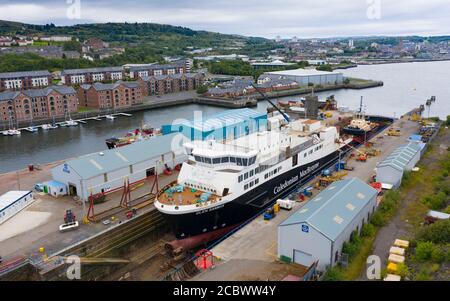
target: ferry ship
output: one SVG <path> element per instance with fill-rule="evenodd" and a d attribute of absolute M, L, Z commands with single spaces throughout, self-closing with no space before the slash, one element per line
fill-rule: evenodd
<path fill-rule="evenodd" d="M 188 157 L 188 161 L 183 163 L 177 180 L 163 188 L 157 195 L 154 205 L 165 217 L 172 226 L 175 236 L 179 239 L 190 237 L 238 225 L 255 216 L 278 199 L 299 185 L 307 182 L 312 176 L 339 159 L 340 151 L 353 140 L 342 141 L 336 128 L 323 126 L 319 120 L 298 120 L 272 130 L 262 131 L 232 140 L 223 142 L 211 141 L 192 141 L 183 145 Z"/>

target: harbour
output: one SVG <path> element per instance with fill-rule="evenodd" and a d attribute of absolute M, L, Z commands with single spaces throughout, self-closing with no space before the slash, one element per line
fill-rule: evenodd
<path fill-rule="evenodd" d="M 115 172 L 108 166 L 103 164 L 109 161 L 101 161 L 105 154 L 105 148 L 104 141 L 99 141 L 103 145 L 98 153 L 93 153 L 88 156 L 83 156 L 79 159 L 75 158 L 74 160 L 81 160 L 81 166 L 85 166 L 91 164 L 98 169 L 98 176 L 104 178 L 106 190 L 102 185 L 92 186 L 84 194 L 80 194 L 80 187 L 69 184 L 69 188 L 70 194 L 77 193 L 77 197 L 73 197 L 77 205 L 71 204 L 69 199 L 65 199 L 70 203 L 61 203 L 59 209 L 55 212 L 62 212 L 64 207 L 66 210 L 68 205 L 76 211 L 77 216 L 83 217 L 82 231 L 64 235 L 65 241 L 63 245 L 57 238 L 60 234 L 55 235 L 51 230 L 47 237 L 42 237 L 42 244 L 46 244 L 44 254 L 35 254 L 35 259 L 23 259 L 40 271 L 40 280 L 56 280 L 59 276 L 58 268 L 64 268 L 64 261 L 60 261 L 64 256 L 60 249 L 66 247 L 70 247 L 72 242 L 74 250 L 82 250 L 79 244 L 87 243 L 93 246 L 97 243 L 97 235 L 105 234 L 106 236 L 111 235 L 111 238 L 105 238 L 106 242 L 111 240 L 111 247 L 106 243 L 99 252 L 94 247 L 91 252 L 78 254 L 83 258 L 85 265 L 99 264 L 105 267 L 106 270 L 95 268 L 88 270 L 92 272 L 91 276 L 85 275 L 94 279 L 98 277 L 106 277 L 111 271 L 120 274 L 122 271 L 127 270 L 126 274 L 134 272 L 129 265 L 134 260 L 140 261 L 141 260 L 152 262 L 153 259 L 158 258 L 160 264 L 169 266 L 163 273 L 160 269 L 151 268 L 144 272 L 148 280 L 163 280 L 186 279 L 192 277 L 202 277 L 201 269 L 191 258 L 193 252 L 199 251 L 199 246 L 208 241 L 216 241 L 215 245 L 219 243 L 216 239 L 221 239 L 227 232 L 234 233 L 235 230 L 240 230 L 236 233 L 244 233 L 244 241 L 251 241 L 245 235 L 255 236 L 251 230 L 245 230 L 240 223 L 249 224 L 252 228 L 257 229 L 260 223 L 258 220 L 265 209 L 280 197 L 286 196 L 294 190 L 317 186 L 310 180 L 317 181 L 316 176 L 323 172 L 323 170 L 337 161 L 344 160 L 350 160 L 351 157 L 344 156 L 349 152 L 358 158 L 353 167 L 360 162 L 359 151 L 353 152 L 356 149 L 353 146 L 343 152 L 333 148 L 328 155 L 319 156 L 318 160 L 312 161 L 301 166 L 301 168 L 292 172 L 284 172 L 283 178 L 274 178 L 274 181 L 270 181 L 270 191 L 273 187 L 273 194 L 266 198 L 260 197 L 263 192 L 254 189 L 253 194 L 238 200 L 234 205 L 247 203 L 249 199 L 254 202 L 251 206 L 260 208 L 242 215 L 235 215 L 236 220 L 229 220 L 225 218 L 233 215 L 231 211 L 227 213 L 222 205 L 217 206 L 216 203 L 221 201 L 221 199 L 210 199 L 211 193 L 207 192 L 199 193 L 195 190 L 201 188 L 203 192 L 207 190 L 204 186 L 198 187 L 199 184 L 189 183 L 192 196 L 188 197 L 182 197 L 183 204 L 175 201 L 171 195 L 176 193 L 179 188 L 173 184 L 173 177 L 181 176 L 177 173 L 180 169 L 186 174 L 186 169 L 178 168 L 182 159 L 172 155 L 172 159 L 164 162 L 164 158 L 168 152 L 158 149 L 155 154 L 155 157 L 161 156 L 163 162 L 156 161 L 154 169 L 150 172 L 148 166 L 144 170 L 144 180 L 133 179 L 131 185 L 128 178 L 134 175 L 140 177 L 140 171 L 134 172 L 134 164 L 140 163 L 139 160 L 133 163 L 129 160 L 133 157 L 132 152 L 127 154 L 126 150 L 118 152 L 121 148 L 109 150 L 112 154 L 116 154 L 119 162 L 132 172 L 130 175 L 123 174 L 125 180 L 122 186 L 116 183 L 117 188 L 110 189 L 107 183 L 110 173 Z M 343 140 L 336 138 L 335 144 L 338 139 L 345 146 L 355 142 L 355 145 L 362 145 L 370 142 L 377 146 L 382 154 L 385 152 L 391 152 L 397 147 L 405 143 L 405 140 L 413 134 L 417 133 L 419 129 L 418 123 L 410 120 L 414 114 L 411 112 L 405 112 L 401 118 L 395 121 L 392 128 L 398 128 L 401 132 L 401 136 L 393 138 L 386 134 L 387 128 L 391 124 L 392 120 L 383 126 L 375 129 L 370 127 L 366 131 L 370 132 L 370 135 L 363 135 L 362 140 L 352 138 L 344 143 Z M 196 207 L 201 206 L 210 206 L 215 207 L 210 210 L 207 208 L 199 208 L 204 217 L 201 221 L 196 217 L 198 224 L 193 227 L 183 228 L 175 225 L 175 232 L 173 226 L 174 221 L 166 216 L 174 205 L 174 210 L 180 210 L 176 208 L 181 205 L 188 206 L 193 205 L 197 202 Z M 333 127 L 346 118 L 351 118 L 351 112 L 344 113 L 340 112 L 335 112 L 330 116 L 321 121 L 304 120 L 300 121 L 302 130 L 297 130 L 302 135 L 306 137 L 314 136 L 314 130 L 321 134 L 329 132 Z M 149 256 L 146 260 L 142 259 L 138 253 L 138 259 L 118 259 L 113 257 L 101 257 L 111 254 L 122 248 L 131 245 L 137 244 L 141 236 L 152 232 L 152 243 L 155 247 L 143 252 Z M 6 174 L 2 175 L 13 185 L 22 185 L 22 189 L 27 188 L 34 183 L 38 177 L 41 179 L 48 179 L 50 168 L 56 168 L 64 166 L 63 171 L 70 174 L 73 171 L 79 175 L 79 171 L 69 169 L 73 160 L 67 160 L 65 164 L 58 163 L 49 165 L 45 172 L 38 170 L 30 179 L 29 174 L 25 176 L 26 179 L 20 179 L 20 172 Z M 149 230 L 141 228 L 134 234 L 129 237 L 124 237 L 123 241 L 116 239 L 113 230 L 125 221 L 124 226 L 150 215 L 150 221 L 148 222 Z M 61 131 L 82 129 L 92 123 L 114 125 L 118 122 L 136 121 L 136 116 L 140 112 L 131 115 L 126 115 L 99 123 L 97 117 L 87 120 L 81 120 L 81 124 L 76 127 L 67 128 L 63 128 L 51 132 L 54 133 Z M 379 159 L 371 160 L 365 157 L 363 167 L 354 169 L 358 171 L 348 173 L 352 176 L 355 176 L 363 180 L 367 180 L 369 174 L 377 163 Z M 225 252 L 210 246 L 211 252 L 215 253 L 218 259 L 217 264 L 218 269 L 225 269 L 228 258 L 235 258 L 227 253 L 234 248 L 226 245 Z M 273 261 L 274 247 L 273 235 L 276 224 L 266 228 L 271 234 L 266 234 L 272 238 L 264 243 L 272 242 L 270 246 L 254 244 L 267 252 Z M 271 105 L 269 101 L 260 101 L 254 115 L 250 114 L 245 117 L 249 119 L 258 118 L 262 112 L 266 111 Z M 210 120 L 221 118 L 228 115 L 228 119 L 232 111 L 227 114 L 226 110 L 221 111 L 224 114 L 217 113 L 217 107 L 202 107 L 202 109 L 210 109 L 216 112 L 209 114 L 210 119 L 201 120 L 207 124 Z M 301 126 L 294 122 L 290 122 L 282 112 L 281 115 L 277 115 L 271 116 L 276 119 L 270 120 L 270 124 L 277 124 L 285 119 L 293 128 Z M 257 137 L 261 136 L 259 127 L 250 126 L 255 133 L 253 134 L 246 132 L 245 127 L 242 127 L 244 135 L 250 135 L 247 137 Z M 234 156 L 247 156 L 248 151 L 244 145 L 235 144 L 233 148 L 243 148 L 242 153 L 234 151 Z M 294 150 L 297 146 L 292 144 L 293 150 L 286 150 L 286 158 L 293 159 L 292 164 L 294 164 L 294 157 L 298 155 Z M 175 224 L 180 223 L 184 225 L 194 225 L 193 216 L 189 217 L 192 221 L 181 219 L 177 216 Z M 94 200 L 98 194 L 107 196 L 107 202 L 95 205 Z M 174 107 L 180 109 L 180 118 L 189 121 L 185 114 L 186 106 L 181 107 Z M 301 141 L 299 145 L 308 145 L 307 147 L 313 146 L 317 143 L 315 139 L 308 141 Z M 304 266 L 303 273 L 297 270 L 297 274 L 308 274 L 312 267 Z M 392 141 L 386 144 L 381 142 L 380 135 L 383 137 L 388 136 Z M 233 272 L 225 272 L 220 275 L 232 278 L 237 277 Z M 249 160 L 244 162 L 255 163 L 252 157 L 244 159 L 236 157 L 235 162 L 242 160 Z M 375 116 L 371 119 L 378 121 L 392 118 L 380 116 Z M 282 169 L 289 169 L 290 160 L 287 165 L 283 163 L 284 165 L 277 168 L 277 173 Z M 138 144 L 146 143 L 150 144 L 152 140 L 135 143 L 137 144 L 130 145 L 137 150 Z M 47 260 L 41 261 L 40 259 L 44 255 L 46 259 L 50 255 L 50 264 L 54 266 L 49 267 Z M 223 193 L 222 197 L 227 197 L 228 187 L 223 187 Z M 18 235 L 31 235 L 32 231 L 29 233 L 24 232 L 13 234 L 13 237 Z M 260 180 L 256 181 L 251 181 L 250 187 L 258 185 Z M 46 205 L 51 207 L 51 197 L 46 196 L 48 204 Z M 118 219 L 120 223 L 110 226 L 111 220 L 115 221 Z M 243 248 L 242 252 L 255 253 L 254 249 L 250 249 L 246 251 Z M 235 132 L 232 136 L 235 141 L 240 141 Z M 220 224 L 224 231 L 221 231 L 214 227 Z M 320 141 L 326 141 L 325 137 L 318 136 Z M 162 193 L 167 194 L 168 198 L 163 200 Z M 171 118 L 175 118 L 173 109 L 170 113 Z M 232 238 L 229 240 L 224 240 L 225 245 L 229 241 L 237 240 Z M 306 151 L 304 156 L 301 152 L 299 157 L 306 158 Z M 368 110 L 360 104 L 360 110 Z M 269 264 L 266 268 L 265 272 L 270 272 Z M 285 214 L 280 214 L 280 217 L 289 218 Z M 51 225 L 58 223 L 56 218 L 55 218 Z M 157 229 L 166 229 L 159 232 L 153 232 Z M 257 174 L 252 171 L 250 173 L 250 177 Z M 188 125 L 195 129 L 195 123 Z M 230 158 L 222 163 L 232 162 Z M 275 175 L 275 171 L 270 173 L 269 177 Z M 319 97 L 324 94 L 317 93 L 315 96 Z M 162 209 L 161 213 L 156 213 L 157 209 Z M 215 219 L 214 224 L 210 224 L 211 219 Z M 363 174 L 358 173 L 359 170 L 364 170 Z M 140 113 L 143 114 L 155 112 L 153 111 Z M 173 128 L 177 129 L 177 123 L 175 123 Z M 37 244 L 31 248 L 38 249 Z M 91 173 L 87 178 L 95 176 Z M 237 124 L 241 126 L 242 119 Z M 8 139 L 20 137 L 5 137 Z M 116 163 L 113 163 L 114 168 L 117 168 Z M 283 270 L 283 273 L 288 273 L 288 270 Z M 233 208 L 232 211 L 236 212 L 237 208 Z M 334 144 L 330 140 L 327 144 Z M 317 145 L 315 151 L 320 150 Z M 219 184 L 213 185 L 217 189 Z M 306 197 L 308 200 L 314 195 Z M 11 248 L 11 252 L 18 251 Z M 265 261 L 269 259 L 263 255 Z M 228 137 L 223 137 L 224 140 L 228 140 Z M 215 277 L 208 274 L 206 277 Z M 193 241 L 191 237 L 198 238 Z M 338 98 L 338 104 L 342 104 Z M 161 125 L 165 121 L 161 119 Z M 242 163 L 244 167 L 248 163 Z M 187 178 L 193 178 L 193 176 L 187 176 Z M 157 187 L 163 187 L 160 191 Z M 239 259 L 245 259 L 247 255 Z M 187 189 L 183 186 L 182 191 Z M 184 236 L 188 237 L 186 242 Z M 376 137 L 371 134 L 378 134 Z M 313 141 L 314 140 L 314 144 L 308 143 Z M 156 191 L 153 190 L 156 184 Z M 243 280 L 238 277 L 236 280 Z M 300 147 L 300 151 L 305 150 Z M 54 178 L 56 174 L 52 172 Z M 129 231 L 135 233 L 133 229 Z M 360 131 L 356 134 L 361 135 Z M 83 159 L 87 162 L 82 163 Z M 369 165 L 364 163 L 371 162 Z M 150 157 L 144 160 L 150 160 Z M 130 196 L 133 191 L 133 197 Z M 226 208 L 229 211 L 231 207 Z M 196 255 L 197 258 L 202 255 Z M 366 120 L 363 116 L 362 120 Z M 219 215 L 224 219 L 220 219 Z M 273 163 L 267 165 L 273 165 Z"/>

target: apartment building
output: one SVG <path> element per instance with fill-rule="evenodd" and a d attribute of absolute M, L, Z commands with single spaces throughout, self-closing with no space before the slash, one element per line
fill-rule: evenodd
<path fill-rule="evenodd" d="M 83 84 L 91 84 L 95 82 L 117 81 L 123 79 L 123 72 L 122 67 L 103 67 L 101 68 L 72 69 L 64 70 L 61 73 L 61 82 L 66 85 Z"/>
<path fill-rule="evenodd" d="M 18 91 L 8 91 L 0 92 L 0 121 L 23 121 L 53 117 L 63 117 L 68 113 L 77 112 L 78 108 L 78 100 L 76 91 L 73 87 L 63 86 L 50 86 L 43 89 L 34 89 Z"/>
<path fill-rule="evenodd" d="M 130 78 L 136 79 L 144 77 L 156 76 L 167 75 L 182 74 L 187 73 L 188 69 L 190 72 L 190 64 L 188 60 L 180 60 L 178 61 L 174 61 L 169 64 L 159 64 L 133 65 L 129 65 L 129 74 Z"/>
<path fill-rule="evenodd" d="M 171 93 L 175 93 L 183 91 L 196 90 L 204 81 L 204 75 L 200 73 L 190 73 L 182 74 L 178 73 L 178 74 L 165 75 L 147 76 L 142 76 L 138 81 L 142 88 L 143 94 L 145 96 L 158 95 L 162 95 Z"/>
<path fill-rule="evenodd" d="M 118 81 L 112 84 L 96 83 L 91 85 L 87 84 L 82 84 L 78 90 L 78 96 L 81 106 L 93 108 L 105 109 L 118 108 L 124 108 L 143 103 L 142 86 L 137 82 L 130 82 Z"/>
<path fill-rule="evenodd" d="M 40 88 L 45 87 L 51 84 L 52 80 L 52 76 L 50 72 L 46 70 L 42 70 L 40 71 L 11 72 L 4 73 L 0 73 L 0 91 L 11 90 L 23 90 L 35 88 Z"/>

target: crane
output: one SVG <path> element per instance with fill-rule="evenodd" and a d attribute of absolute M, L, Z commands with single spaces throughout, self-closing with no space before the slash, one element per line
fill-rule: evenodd
<path fill-rule="evenodd" d="M 290 120 L 289 117 L 276 106 L 264 93 L 259 90 L 253 82 L 251 82 L 251 86 L 264 98 L 264 100 L 268 101 L 284 118 L 289 124 Z"/>

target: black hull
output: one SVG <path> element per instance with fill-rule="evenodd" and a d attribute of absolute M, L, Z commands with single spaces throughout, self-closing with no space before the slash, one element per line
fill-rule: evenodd
<path fill-rule="evenodd" d="M 274 203 L 277 199 L 281 198 L 291 192 L 296 186 L 306 184 L 311 178 L 319 173 L 325 168 L 330 166 L 338 160 L 339 156 L 339 150 L 326 157 L 308 164 L 298 167 L 280 175 L 261 185 L 234 200 L 223 205 L 211 209 L 206 212 L 199 211 L 192 213 L 179 215 L 163 214 L 171 226 L 176 237 L 180 239 L 239 224 L 253 218 L 261 213 L 270 205 Z"/>

